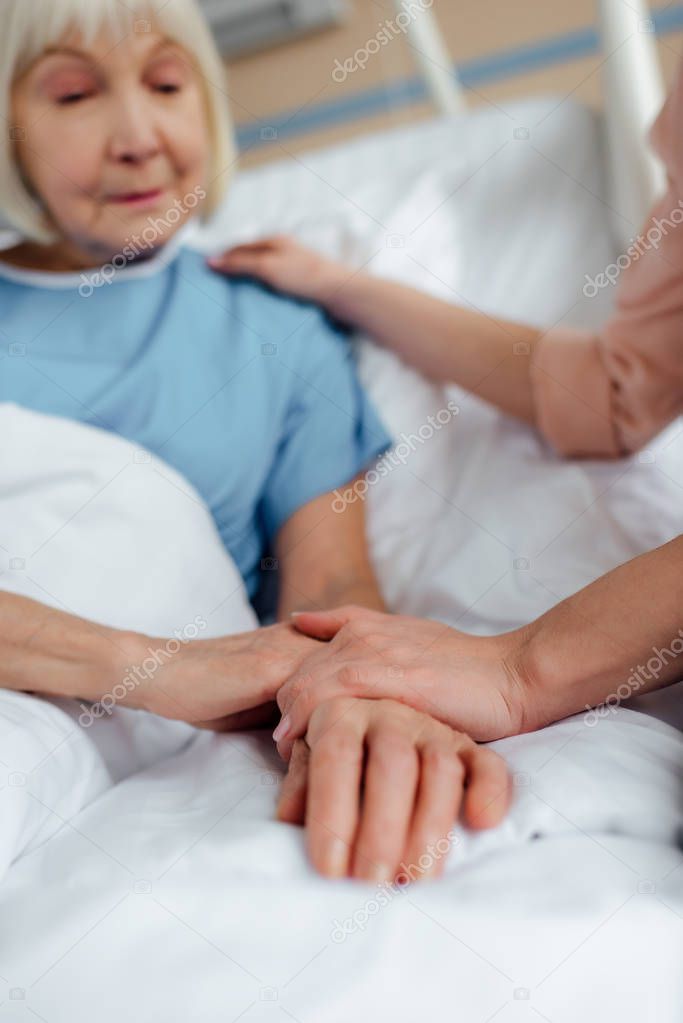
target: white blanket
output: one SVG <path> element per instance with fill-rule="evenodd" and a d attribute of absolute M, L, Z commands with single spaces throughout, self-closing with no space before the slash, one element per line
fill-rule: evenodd
<path fill-rule="evenodd" d="M 495 744 L 515 773 L 515 802 L 509 819 L 495 832 L 477 836 L 458 831 L 444 881 L 399 893 L 315 879 L 306 863 L 301 832 L 272 820 L 281 768 L 267 735 L 216 737 L 121 709 L 87 730 L 77 726 L 77 706 L 3 692 L 0 702 L 0 870 L 16 858 L 0 889 L 0 1019 L 66 1021 L 252 1021 L 291 1018 L 306 1023 L 417 1021 L 450 1008 L 465 1023 L 532 1019 L 678 1023 L 683 1009 L 683 855 L 683 734 L 652 716 L 621 708 L 594 725 L 580 715 L 538 733 Z M 359 255 L 389 233 L 407 238 L 415 223 L 428 223 L 404 249 L 382 245 L 382 270 L 434 283 L 434 272 L 472 302 L 510 314 L 558 318 L 576 297 L 577 269 L 610 256 L 609 238 L 600 236 L 595 125 L 589 116 L 568 104 L 565 118 L 524 150 L 498 114 L 463 121 L 452 139 L 439 124 L 308 159 L 297 168 L 261 171 L 242 180 L 234 193 L 247 234 L 275 227 L 276 212 L 308 209 L 308 223 L 278 224 Z M 368 494 L 373 550 L 383 586 L 397 609 L 433 615 L 482 633 L 519 624 L 622 560 L 680 531 L 681 455 L 673 432 L 652 447 L 650 458 L 610 466 L 558 464 L 527 432 L 459 394 L 460 414 Z M 247 628 L 254 624 L 243 588 L 196 493 L 170 468 L 113 436 L 6 406 L 0 409 L 0 585 L 103 622 L 166 637 L 201 615 L 211 636 Z M 388 424 L 398 433 L 415 431 L 449 399 L 384 354 L 364 345 L 362 367 Z M 533 124 L 553 105 L 528 104 L 514 111 L 517 122 Z M 396 169 L 395 181 L 375 184 L 378 153 Z M 558 231 L 547 231 L 537 205 L 552 198 Z M 382 222 L 375 234 L 355 204 Z M 441 216 L 424 220 L 443 201 Z"/>

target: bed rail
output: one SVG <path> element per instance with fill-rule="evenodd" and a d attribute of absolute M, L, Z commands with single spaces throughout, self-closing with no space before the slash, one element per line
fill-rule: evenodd
<path fill-rule="evenodd" d="M 653 23 L 646 0 L 597 0 L 596 6 L 604 60 L 601 70 L 606 131 L 606 148 L 610 201 L 618 213 L 614 226 L 619 242 L 625 244 L 637 232 L 654 200 L 664 187 L 664 171 L 647 144 L 647 133 L 663 102 L 665 94 Z M 417 61 L 435 105 L 441 113 L 451 115 L 467 109 L 466 93 L 439 28 L 437 16 L 429 7 L 422 5 L 419 15 L 412 14 L 406 27 Z M 394 0 L 398 13 L 418 5 L 407 4 L 405 0 Z"/>
<path fill-rule="evenodd" d="M 604 60 L 602 67 L 602 82 L 606 127 L 607 155 L 611 202 L 621 216 L 615 223 L 615 228 L 624 247 L 640 228 L 652 203 L 665 188 L 665 174 L 662 166 L 647 143 L 647 134 L 664 101 L 665 93 L 654 28 L 646 0 L 598 0 Z"/>
<path fill-rule="evenodd" d="M 434 12 L 423 3 L 408 3 L 404 0 L 394 0 L 399 18 L 402 14 L 407 24 L 407 32 L 415 59 L 425 80 L 431 96 L 438 110 L 445 115 L 463 114 L 467 107 L 466 95 Z"/>

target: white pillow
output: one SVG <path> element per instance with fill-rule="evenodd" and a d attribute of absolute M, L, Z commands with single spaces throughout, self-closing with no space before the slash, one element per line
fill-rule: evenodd
<path fill-rule="evenodd" d="M 0 404 L 0 588 L 112 627 L 169 638 L 179 629 L 184 638 L 217 636 L 254 629 L 258 624 L 238 570 L 224 548 L 208 510 L 190 484 L 166 464 L 118 436 L 60 418 L 41 415 L 10 404 Z M 0 875 L 17 855 L 48 839 L 71 816 L 119 780 L 183 748 L 196 734 L 194 727 L 115 706 L 111 714 L 93 718 L 76 700 L 42 698 L 0 690 Z"/>

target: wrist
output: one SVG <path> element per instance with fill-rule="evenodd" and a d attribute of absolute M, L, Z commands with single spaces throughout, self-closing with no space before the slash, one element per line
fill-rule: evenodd
<path fill-rule="evenodd" d="M 325 308 L 330 315 L 343 321 L 350 317 L 350 311 L 353 307 L 358 288 L 362 288 L 366 275 L 350 266 L 329 260 L 321 268 L 314 287 L 313 300 Z"/>
<path fill-rule="evenodd" d="M 138 633 L 107 629 L 100 630 L 94 625 L 89 635 L 83 637 L 76 652 L 62 653 L 65 674 L 70 674 L 68 695 L 109 706 L 120 705 L 136 709 L 145 709 L 145 689 L 134 680 L 133 670 L 145 657 L 149 640 Z"/>
<path fill-rule="evenodd" d="M 544 696 L 538 690 L 537 675 L 533 665 L 534 637 L 532 627 L 524 627 L 496 638 L 503 675 L 502 694 L 508 711 L 509 727 L 508 736 L 522 734 L 536 730 L 542 723 L 542 709 L 546 702 Z"/>
<path fill-rule="evenodd" d="M 163 664 L 159 655 L 168 640 L 159 640 L 134 632 L 117 633 L 115 644 L 108 644 L 108 650 L 103 651 L 104 665 L 108 675 L 113 681 L 104 698 L 100 696 L 97 701 L 103 702 L 105 698 L 118 705 L 133 709 L 154 712 L 154 680 Z"/>
<path fill-rule="evenodd" d="M 538 620 L 510 635 L 514 637 L 506 661 L 516 694 L 516 708 L 520 722 L 520 733 L 533 731 L 576 713 L 601 690 L 602 682 L 601 674 L 591 655 L 590 646 L 585 649 L 572 648 L 571 657 L 567 657 L 567 649 L 563 645 L 551 618 L 543 616 Z"/>
<path fill-rule="evenodd" d="M 128 633 L 124 660 L 117 659 L 116 670 L 118 678 L 117 692 L 122 697 L 121 701 L 125 706 L 173 719 L 183 718 L 185 709 L 182 704 L 173 698 L 173 673 L 169 674 L 170 669 L 175 671 L 188 646 L 196 646 L 196 643 L 189 644 L 177 638 L 155 638 L 139 634 Z"/>

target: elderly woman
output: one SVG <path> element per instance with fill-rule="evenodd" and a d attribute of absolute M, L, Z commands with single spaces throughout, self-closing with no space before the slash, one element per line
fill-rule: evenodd
<path fill-rule="evenodd" d="M 683 228 L 672 214 L 683 206 L 683 63 L 673 89 L 652 131 L 652 140 L 668 171 L 668 187 L 642 233 L 660 244 L 631 247 L 614 315 L 598 333 L 556 327 L 546 332 L 453 306 L 398 284 L 373 278 L 315 254 L 286 238 L 268 239 L 234 249 L 214 261 L 215 268 L 229 274 L 250 274 L 276 288 L 319 303 L 339 320 L 365 331 L 433 379 L 456 383 L 534 427 L 562 456 L 616 458 L 638 450 L 683 412 Z M 327 647 L 314 651 L 277 695 L 283 716 L 274 736 L 286 757 L 317 707 L 334 697 L 368 696 L 399 699 L 485 741 L 530 730 L 615 697 L 655 690 L 683 678 L 683 536 L 668 544 L 621 567 L 565 601 L 537 621 L 511 634 L 485 638 L 466 635 L 438 623 L 387 616 L 372 610 L 349 607 L 322 614 L 304 614 L 295 620 L 302 634 L 328 641 Z"/>
<path fill-rule="evenodd" d="M 143 0 L 5 0 L 0 48 L 0 112 L 8 125 L 0 158 L 0 211 L 20 235 L 16 243 L 0 253 L 0 327 L 3 337 L 26 344 L 26 358 L 2 361 L 0 400 L 114 431 L 163 458 L 188 478 L 202 495 L 252 597 L 256 597 L 264 556 L 272 554 L 280 566 L 279 620 L 298 610 L 350 602 L 381 611 L 383 604 L 367 553 L 361 504 L 344 516 L 330 514 L 329 492 L 352 481 L 390 442 L 357 380 L 347 345 L 314 308 L 279 297 L 253 283 L 229 281 L 210 270 L 201 256 L 182 245 L 181 229 L 191 215 L 209 216 L 223 196 L 234 162 L 220 59 L 195 0 L 175 0 L 159 7 Z M 299 784 L 286 790 L 281 814 L 289 821 L 309 820 L 312 861 L 323 872 L 390 881 L 402 859 L 413 862 L 428 845 L 449 832 L 468 781 L 465 811 L 470 823 L 494 824 L 506 806 L 506 773 L 498 758 L 429 716 L 391 701 L 352 700 L 323 707 L 309 728 L 310 770 L 307 801 Z M 250 634 L 191 644 L 150 682 L 131 693 L 127 705 L 217 728 L 253 721 L 246 712 L 267 704 L 318 643 L 282 623 Z M 114 633 L 16 596 L 0 593 L 0 682 L 5 688 L 97 700 L 148 650 L 150 637 Z"/>

